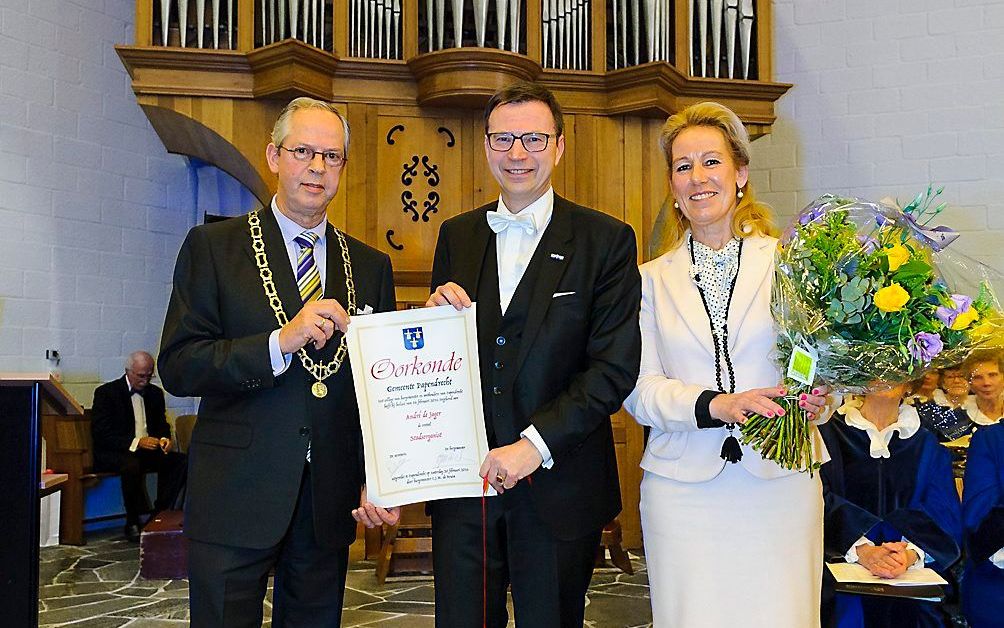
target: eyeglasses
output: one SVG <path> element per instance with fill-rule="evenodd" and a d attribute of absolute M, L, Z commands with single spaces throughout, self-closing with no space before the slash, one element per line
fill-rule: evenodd
<path fill-rule="evenodd" d="M 346 159 L 342 154 L 334 150 L 324 151 L 315 151 L 308 147 L 304 146 L 297 146 L 291 149 L 279 144 L 278 148 L 287 151 L 292 154 L 295 160 L 302 162 L 312 162 L 315 155 L 321 155 L 326 166 L 332 168 L 337 168 L 341 166 L 345 163 Z"/>
<path fill-rule="evenodd" d="M 528 152 L 540 152 L 546 149 L 550 137 L 558 137 L 554 134 L 550 134 L 538 132 L 531 132 L 518 135 L 507 132 L 487 133 L 488 144 L 491 149 L 500 152 L 506 152 L 511 149 L 516 139 L 519 139 L 524 149 Z"/>

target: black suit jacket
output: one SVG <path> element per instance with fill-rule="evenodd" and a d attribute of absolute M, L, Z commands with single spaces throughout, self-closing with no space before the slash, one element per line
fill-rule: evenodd
<path fill-rule="evenodd" d="M 121 378 L 106 383 L 95 389 L 91 413 L 94 460 L 96 468 L 106 470 L 116 470 L 122 465 L 122 459 L 128 452 L 135 435 L 135 421 L 130 390 L 124 374 Z M 146 418 L 147 435 L 159 438 L 171 436 L 170 427 L 166 419 L 164 392 L 156 385 L 148 384 L 140 394 L 143 399 Z"/>
<path fill-rule="evenodd" d="M 638 380 L 641 338 L 638 320 L 641 294 L 634 233 L 630 226 L 609 216 L 575 204 L 555 195 L 552 217 L 524 278 L 537 274 L 515 364 L 516 374 L 511 393 L 517 432 L 533 424 L 549 448 L 554 462 L 553 468 L 535 471 L 529 486 L 536 509 L 558 539 L 574 539 L 601 528 L 619 513 L 621 505 L 610 415 L 617 411 Z M 495 255 L 485 255 L 494 234 L 487 225 L 486 212 L 496 208 L 496 202 L 447 220 L 440 229 L 432 276 L 432 288 L 452 280 L 476 296 L 483 263 L 496 265 Z M 495 340 L 479 331 L 479 353 L 490 354 Z M 561 291 L 575 294 L 554 298 Z"/>
<path fill-rule="evenodd" d="M 355 538 L 355 524 L 350 512 L 358 503 L 362 478 L 360 426 L 350 367 L 347 358 L 338 373 L 325 380 L 328 396 L 319 400 L 309 392 L 313 380 L 295 355 L 286 371 L 273 378 L 268 347 L 268 335 L 279 326 L 265 294 L 253 253 L 248 222 L 241 218 L 196 227 L 189 232 L 179 254 L 174 277 L 174 288 L 166 317 L 159 360 L 160 374 L 167 390 L 176 395 L 202 397 L 190 448 L 185 532 L 195 540 L 258 549 L 274 546 L 285 533 L 296 505 L 308 445 L 310 441 L 314 520 L 318 543 L 328 547 L 346 546 Z M 395 309 L 392 266 L 388 256 L 346 235 L 352 264 L 358 310 L 370 305 L 375 312 Z M 290 320 L 303 308 L 279 228 L 270 207 L 259 212 L 263 238 L 276 289 Z M 334 298 L 347 307 L 348 302 L 340 247 L 332 226 L 327 227 L 325 298 Z M 307 349 L 313 360 L 329 362 L 336 351 L 339 334 L 321 350 Z"/>

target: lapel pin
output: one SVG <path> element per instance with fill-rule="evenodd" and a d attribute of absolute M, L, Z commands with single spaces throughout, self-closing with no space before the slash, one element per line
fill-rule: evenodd
<path fill-rule="evenodd" d="M 563 261 L 564 260 L 564 256 L 560 254 L 556 253 L 551 253 L 550 256 L 551 258 L 559 261 Z"/>

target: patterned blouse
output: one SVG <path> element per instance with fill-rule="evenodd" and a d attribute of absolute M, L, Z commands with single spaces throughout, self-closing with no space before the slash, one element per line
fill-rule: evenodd
<path fill-rule="evenodd" d="M 691 236 L 688 240 L 692 255 L 693 262 L 690 273 L 692 279 L 702 291 L 706 306 L 711 322 L 714 339 L 722 356 L 726 356 L 728 351 L 725 331 L 733 281 L 739 271 L 740 239 L 732 238 L 723 248 L 716 250 L 695 240 Z"/>

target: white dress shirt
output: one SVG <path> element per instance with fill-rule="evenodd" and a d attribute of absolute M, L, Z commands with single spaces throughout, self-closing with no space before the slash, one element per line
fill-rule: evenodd
<path fill-rule="evenodd" d="M 890 458 L 890 452 L 888 446 L 894 434 L 899 433 L 901 439 L 905 440 L 916 434 L 921 425 L 917 410 L 911 405 L 904 403 L 900 405 L 897 421 L 880 430 L 872 423 L 863 417 L 860 411 L 861 398 L 849 397 L 844 405 L 837 411 L 844 416 L 847 425 L 866 432 L 870 440 L 870 449 L 869 453 L 872 458 Z M 873 542 L 862 535 L 853 545 L 844 556 L 846 563 L 858 563 L 857 548 L 863 545 L 874 546 Z M 908 568 L 913 569 L 921 567 L 928 561 L 925 552 L 903 536 L 901 540 L 907 543 L 907 549 L 915 551 L 919 559 Z"/>
<path fill-rule="evenodd" d="M 148 436 L 146 421 L 144 398 L 139 394 L 133 394 L 134 389 L 126 378 L 129 391 L 134 417 L 134 424 L 135 436 L 130 445 L 129 451 L 136 452 L 141 438 Z"/>
<path fill-rule="evenodd" d="M 295 278 L 300 247 L 294 240 L 298 236 L 305 231 L 310 231 L 318 235 L 318 239 L 314 246 L 313 251 L 316 266 L 319 272 L 322 289 L 325 284 L 326 274 L 326 240 L 325 236 L 327 221 L 323 220 L 316 226 L 310 229 L 305 229 L 283 214 L 278 207 L 274 195 L 270 206 L 282 234 L 289 264 Z M 283 354 L 279 347 L 279 329 L 275 329 L 269 336 L 269 353 L 274 377 L 278 376 L 287 369 L 291 361 L 292 354 Z M 276 260 L 269 260 L 270 265 L 274 264 Z"/>
<path fill-rule="evenodd" d="M 552 216 L 554 196 L 553 188 L 549 188 L 542 196 L 516 214 L 522 215 L 527 212 L 532 216 L 536 229 L 531 235 L 521 229 L 509 228 L 496 235 L 496 244 L 499 284 L 499 295 L 502 313 L 505 313 Z M 531 442 L 542 456 L 544 468 L 551 468 L 553 461 L 550 450 L 534 425 L 532 425 L 519 434 Z M 497 211 L 511 213 L 500 196 Z"/>
<path fill-rule="evenodd" d="M 496 243 L 501 310 L 505 313 L 551 218 L 554 198 L 553 188 L 549 188 L 541 197 L 516 214 L 522 215 L 529 213 L 533 218 L 536 229 L 531 235 L 520 229 L 510 228 L 496 235 Z M 500 196 L 497 211 L 511 213 Z"/>

